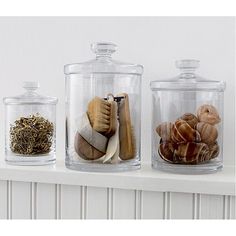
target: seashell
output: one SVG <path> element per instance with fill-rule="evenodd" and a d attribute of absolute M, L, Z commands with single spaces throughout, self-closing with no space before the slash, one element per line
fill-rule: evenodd
<path fill-rule="evenodd" d="M 186 113 L 179 118 L 180 119 L 186 121 L 193 129 L 195 128 L 198 122 L 198 119 L 194 114 L 190 113 Z"/>
<path fill-rule="evenodd" d="M 177 120 L 174 124 L 172 128 L 171 136 L 173 141 L 177 143 L 180 142 L 200 142 L 201 140 L 201 138 L 199 132 L 192 128 L 191 127 L 186 121 L 182 120 Z"/>
<path fill-rule="evenodd" d="M 75 137 L 74 146 L 76 153 L 82 158 L 86 160 L 96 160 L 105 155 L 105 153 L 100 151 L 93 146 L 89 143 L 77 132 Z"/>
<path fill-rule="evenodd" d="M 210 154 L 208 146 L 206 144 L 202 143 L 189 142 L 187 143 L 181 143 L 179 144 L 177 149 L 174 152 L 173 160 L 181 164 L 197 164 L 210 160 Z"/>
<path fill-rule="evenodd" d="M 218 113 L 217 109 L 212 105 L 208 105 L 207 104 L 200 106 L 197 110 L 197 116 L 200 122 L 203 122 L 208 123 L 212 125 L 214 125 L 220 122 L 221 120 Z"/>
<path fill-rule="evenodd" d="M 213 145 L 209 145 L 210 159 L 214 159 L 215 158 L 219 155 L 220 149 L 220 148 L 217 142 L 216 141 Z"/>
<path fill-rule="evenodd" d="M 158 152 L 161 158 L 166 161 L 172 163 L 174 162 L 173 158 L 174 150 L 175 150 L 173 144 L 174 143 L 168 142 L 161 142 L 158 149 Z"/>
<path fill-rule="evenodd" d="M 156 131 L 160 137 L 161 137 L 162 141 L 171 141 L 171 132 L 173 124 L 169 122 L 165 122 L 161 123 L 161 124 L 157 126 Z"/>
<path fill-rule="evenodd" d="M 202 122 L 199 122 L 196 127 L 196 130 L 200 133 L 201 139 L 202 142 L 207 144 L 211 144 L 215 143 L 216 140 L 218 136 L 218 132 L 216 127 L 210 124 Z"/>

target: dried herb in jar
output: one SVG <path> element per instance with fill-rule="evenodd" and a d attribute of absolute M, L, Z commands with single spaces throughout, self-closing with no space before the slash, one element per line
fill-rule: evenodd
<path fill-rule="evenodd" d="M 10 131 L 10 145 L 11 151 L 18 154 L 27 155 L 31 155 L 44 154 L 49 153 L 53 142 L 54 124 L 38 114 L 35 115 L 32 115 L 28 117 L 22 117 L 15 121 L 13 126 L 11 124 Z"/>

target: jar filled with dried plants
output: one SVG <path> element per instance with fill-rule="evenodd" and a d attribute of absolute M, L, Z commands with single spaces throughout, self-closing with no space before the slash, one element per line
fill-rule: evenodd
<path fill-rule="evenodd" d="M 15 165 L 43 165 L 55 163 L 56 137 L 56 110 L 57 98 L 39 95 L 36 91 L 39 87 L 39 82 L 24 82 L 23 87 L 26 91 L 23 95 L 12 97 L 8 97 L 4 98 L 5 109 L 6 113 L 5 124 L 6 133 L 5 142 L 5 150 L 7 163 Z"/>

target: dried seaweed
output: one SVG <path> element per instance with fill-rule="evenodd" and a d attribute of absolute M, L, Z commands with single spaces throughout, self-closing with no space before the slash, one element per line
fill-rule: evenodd
<path fill-rule="evenodd" d="M 11 151 L 18 154 L 27 155 L 31 155 L 44 154 L 49 153 L 53 142 L 54 124 L 38 114 L 35 115 L 32 115 L 28 117 L 22 117 L 15 121 L 13 126 L 11 124 L 10 131 L 10 145 Z"/>

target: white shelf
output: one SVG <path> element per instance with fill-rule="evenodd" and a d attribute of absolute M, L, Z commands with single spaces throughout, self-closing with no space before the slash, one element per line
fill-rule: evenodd
<path fill-rule="evenodd" d="M 231 195 L 235 195 L 235 169 L 231 166 L 225 166 L 222 171 L 216 173 L 204 175 L 186 175 L 174 174 L 153 170 L 150 165 L 144 163 L 140 170 L 129 172 L 113 173 L 80 172 L 67 169 L 62 161 L 58 161 L 56 165 L 46 166 L 15 166 L 7 165 L 4 161 L 0 161 L 0 180 L 7 180 L 18 181 L 47 183 L 71 185 L 76 185 L 100 187 L 112 188 L 133 189 L 149 191 L 159 191 L 163 192 L 167 191 L 174 192 L 199 193 L 208 194 Z"/>

